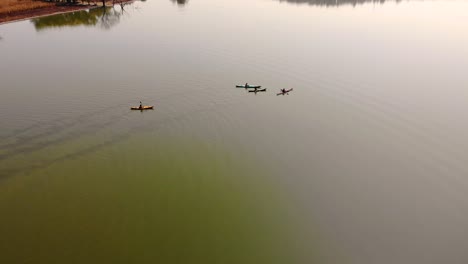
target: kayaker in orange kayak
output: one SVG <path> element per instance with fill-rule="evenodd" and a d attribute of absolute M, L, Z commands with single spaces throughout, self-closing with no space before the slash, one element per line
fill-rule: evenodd
<path fill-rule="evenodd" d="M 139 106 L 131 107 L 131 110 L 140 110 L 140 111 L 153 109 L 155 107 L 153 106 L 144 106 L 141 101 L 140 102 Z"/>

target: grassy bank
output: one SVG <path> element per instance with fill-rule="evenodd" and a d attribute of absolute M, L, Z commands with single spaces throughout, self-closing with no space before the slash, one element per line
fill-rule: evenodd
<path fill-rule="evenodd" d="M 28 10 L 40 9 L 45 7 L 54 6 L 54 3 L 38 1 L 26 0 L 0 0 L 0 17 L 2 17 L 12 13 Z"/>

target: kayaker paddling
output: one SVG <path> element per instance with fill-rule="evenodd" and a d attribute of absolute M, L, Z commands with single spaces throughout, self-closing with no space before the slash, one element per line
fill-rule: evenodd
<path fill-rule="evenodd" d="M 131 107 L 131 110 L 140 110 L 140 111 L 153 109 L 155 107 L 153 106 L 144 106 L 141 101 L 140 102 L 139 106 Z"/>
<path fill-rule="evenodd" d="M 251 88 L 259 88 L 262 86 L 258 85 L 251 85 L 248 83 L 243 84 L 245 85 L 237 85 L 234 87 L 239 88 L 246 88 L 244 89 Z"/>
<path fill-rule="evenodd" d="M 289 89 L 283 88 L 281 90 L 280 88 L 280 93 L 277 93 L 277 95 L 288 95 L 289 93 L 290 92 L 294 89 L 292 88 Z"/>

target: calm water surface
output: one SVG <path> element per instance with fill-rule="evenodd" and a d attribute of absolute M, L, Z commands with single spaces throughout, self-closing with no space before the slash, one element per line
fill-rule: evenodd
<path fill-rule="evenodd" d="M 468 77 L 468 1 L 267 0 L 183 1 L 153 0 L 113 9 L 97 9 L 0 25 L 0 263 L 402 263 L 466 263 L 468 259 Z M 266 93 L 249 93 L 233 86 L 247 82 L 268 87 Z M 149 112 L 129 111 L 141 101 L 156 108 Z M 295 87 L 289 96 L 274 95 L 282 87 Z"/>

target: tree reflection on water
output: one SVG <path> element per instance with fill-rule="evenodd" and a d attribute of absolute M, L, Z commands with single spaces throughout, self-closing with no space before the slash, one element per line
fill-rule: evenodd
<path fill-rule="evenodd" d="M 295 4 L 305 4 L 319 6 L 333 6 L 350 5 L 355 6 L 359 4 L 372 3 L 379 4 L 383 4 L 386 2 L 400 2 L 403 0 L 279 0 L 279 2 L 285 2 Z"/>
<path fill-rule="evenodd" d="M 184 5 L 188 3 L 188 0 L 170 0 L 173 2 L 178 4 L 176 5 Z"/>
<path fill-rule="evenodd" d="M 36 30 L 39 31 L 51 28 L 65 27 L 86 26 L 94 26 L 99 27 L 106 30 L 118 24 L 122 15 L 124 11 L 123 9 L 117 10 L 112 7 L 108 7 L 104 8 L 95 8 L 88 10 L 60 14 L 49 16 L 32 19 L 31 21 L 34 25 Z"/>

